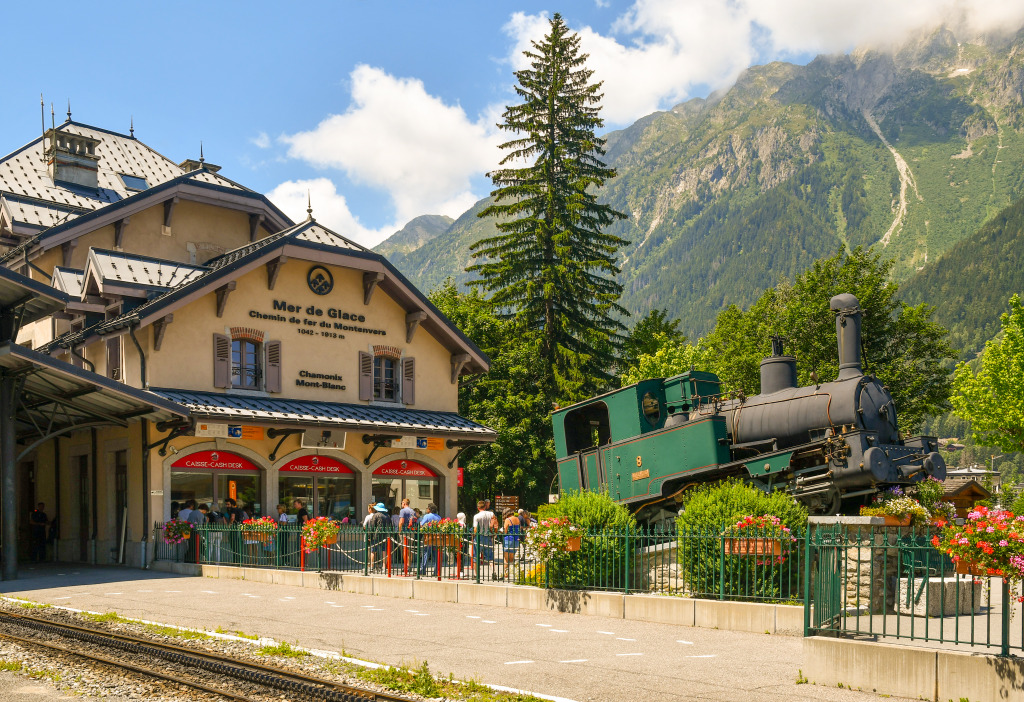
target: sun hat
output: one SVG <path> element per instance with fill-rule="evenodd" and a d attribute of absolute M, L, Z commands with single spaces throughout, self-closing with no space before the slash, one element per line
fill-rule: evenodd
<path fill-rule="evenodd" d="M 374 504 L 374 509 L 378 512 L 387 512 L 388 510 L 386 506 L 382 502 L 378 502 L 375 506 Z"/>

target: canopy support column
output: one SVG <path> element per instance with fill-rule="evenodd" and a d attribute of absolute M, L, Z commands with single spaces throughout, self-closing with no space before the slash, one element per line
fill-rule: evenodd
<path fill-rule="evenodd" d="M 0 528 L 0 543 L 2 543 L 3 565 L 3 580 L 15 580 L 18 575 L 18 546 L 16 480 L 16 443 L 14 415 L 16 377 L 9 373 L 1 373 L 0 378 L 0 486 L 2 517 Z"/>

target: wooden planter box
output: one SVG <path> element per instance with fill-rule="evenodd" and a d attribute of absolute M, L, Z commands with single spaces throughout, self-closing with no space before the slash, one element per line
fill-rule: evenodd
<path fill-rule="evenodd" d="M 243 541 L 249 542 L 264 543 L 262 544 L 270 543 L 273 539 L 275 535 L 274 533 L 266 532 L 247 532 L 243 531 L 242 533 Z"/>
<path fill-rule="evenodd" d="M 780 539 L 764 537 L 740 537 L 725 539 L 725 554 L 745 556 L 782 555 L 782 543 Z"/>
<path fill-rule="evenodd" d="M 582 544 L 582 537 L 576 537 L 567 539 L 566 551 L 577 551 L 581 550 Z"/>
<path fill-rule="evenodd" d="M 428 534 L 424 534 L 424 542 L 427 546 L 451 548 L 456 548 L 459 543 L 459 536 L 456 534 Z"/>
<path fill-rule="evenodd" d="M 955 565 L 955 572 L 962 575 L 981 576 L 987 576 L 987 569 L 962 561 L 958 561 Z"/>

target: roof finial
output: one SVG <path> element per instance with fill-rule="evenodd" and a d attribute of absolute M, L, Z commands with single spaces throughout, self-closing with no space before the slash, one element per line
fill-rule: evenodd
<path fill-rule="evenodd" d="M 133 114 L 130 118 L 130 137 L 134 138 L 134 131 Z"/>
<path fill-rule="evenodd" d="M 199 164 L 203 164 L 205 160 L 203 152 L 203 142 L 201 140 L 200 154 Z"/>
<path fill-rule="evenodd" d="M 71 114 L 70 98 L 68 98 L 67 107 L 67 117 L 68 121 L 71 121 L 72 113 Z"/>
<path fill-rule="evenodd" d="M 55 113 L 53 104 L 51 101 L 51 128 L 55 130 Z"/>
<path fill-rule="evenodd" d="M 311 221 L 313 220 L 312 211 L 310 190 L 307 188 L 307 210 L 308 220 Z"/>

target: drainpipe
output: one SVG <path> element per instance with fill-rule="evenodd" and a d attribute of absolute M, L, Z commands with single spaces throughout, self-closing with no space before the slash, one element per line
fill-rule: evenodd
<path fill-rule="evenodd" d="M 129 327 L 129 335 L 133 342 L 138 352 L 140 360 L 140 373 L 143 389 L 148 389 L 148 383 L 146 365 L 146 358 L 141 346 L 135 335 L 135 327 L 138 325 L 133 325 Z M 145 438 L 143 440 L 145 444 Z"/>
<path fill-rule="evenodd" d="M 150 514 L 149 474 L 150 466 L 150 450 L 148 446 L 149 421 L 143 418 L 141 422 L 142 462 L 142 490 L 143 494 L 142 507 L 143 529 L 141 545 L 142 555 L 142 569 L 149 569 L 147 549 L 148 551 L 148 542 Z"/>
<path fill-rule="evenodd" d="M 90 372 L 95 373 L 95 365 L 77 351 L 73 345 L 69 347 L 70 354 L 80 360 L 89 367 Z"/>

